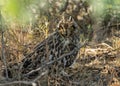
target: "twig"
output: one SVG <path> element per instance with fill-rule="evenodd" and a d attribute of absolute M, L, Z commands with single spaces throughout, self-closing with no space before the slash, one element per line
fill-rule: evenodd
<path fill-rule="evenodd" d="M 36 78 L 32 81 L 14 81 L 8 82 L 1 84 L 0 85 L 1 86 L 6 86 L 16 84 L 23 84 L 28 85 L 37 86 L 37 84 L 35 82 L 49 72 L 47 71 L 46 71 L 42 73 Z"/>
<path fill-rule="evenodd" d="M 32 81 L 35 82 L 42 77 L 48 73 L 47 69 L 45 72 L 41 73 L 41 75 L 40 75 L 36 78 Z"/>
<path fill-rule="evenodd" d="M 30 81 L 12 81 L 14 82 L 3 83 L 5 84 L 0 84 L 0 86 L 6 86 L 16 84 L 21 84 L 19 83 L 23 84 L 35 86 L 36 86 L 38 85 L 34 82 Z"/>
<path fill-rule="evenodd" d="M 2 47 L 1 51 L 2 55 L 1 60 L 2 58 L 5 68 L 6 77 L 8 80 L 8 74 L 7 67 L 7 63 L 5 55 L 5 52 L 4 47 L 5 49 L 4 40 L 4 30 L 2 30 L 6 28 L 3 28 L 3 20 L 2 22 L 3 18 L 2 20 L 1 10 L 0 12 L 0 18 L 1 28 L 1 32 L 2 38 L 1 39 Z"/>
<path fill-rule="evenodd" d="M 45 64 L 38 68 L 27 73 L 28 74 L 23 74 L 23 77 L 26 77 L 33 73 L 41 70 L 46 67 L 51 65 L 56 62 L 66 57 L 67 56 L 68 56 L 79 50 L 79 49 L 87 44 L 87 43 L 82 44 L 84 45 L 78 46 L 78 48 L 73 49 L 71 52 L 64 54 L 58 58 Z"/>
<path fill-rule="evenodd" d="M 28 76 L 33 73 L 39 71 L 44 68 L 48 66 L 49 66 L 55 62 L 59 61 L 60 60 L 69 55 L 70 55 L 76 51 L 74 50 L 71 51 L 71 52 L 64 54 L 57 59 L 54 60 L 49 62 L 38 68 L 29 72 L 29 73 L 22 75 L 24 76 Z"/>

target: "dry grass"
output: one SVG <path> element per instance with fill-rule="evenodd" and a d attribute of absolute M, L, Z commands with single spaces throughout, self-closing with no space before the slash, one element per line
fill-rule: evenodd
<path fill-rule="evenodd" d="M 19 86 L 23 86 L 24 83 L 25 85 L 26 86 L 30 86 L 27 84 L 37 83 L 38 85 L 36 86 L 48 86 L 50 81 L 52 84 L 52 86 L 120 86 L 120 38 L 112 36 L 110 40 L 111 40 L 112 44 L 111 46 L 105 43 L 87 46 L 84 47 L 80 49 L 80 52 L 77 57 L 76 61 L 70 68 L 66 68 L 61 74 L 56 75 L 56 77 L 50 77 L 46 74 L 43 76 L 38 76 L 38 79 L 35 79 L 32 82 L 27 79 L 24 81 L 9 81 L 11 82 L 5 80 L 7 79 L 1 75 L 3 75 L 2 72 L 3 64 L 0 60 L 0 86 L 3 86 L 3 84 L 6 86 L 18 86 L 18 82 L 19 84 Z M 33 31 L 31 27 L 29 25 L 27 26 L 22 27 L 18 25 L 14 24 L 8 28 L 10 29 L 5 32 L 5 46 L 6 44 L 5 51 L 5 55 L 7 59 L 7 62 L 8 66 L 15 63 L 21 62 L 22 59 L 31 52 L 35 45 L 40 42 L 48 36 L 50 32 L 49 33 L 49 29 L 44 23 L 43 26 L 40 22 L 39 28 L 37 28 Z M 12 67 L 10 68 L 14 76 L 15 77 L 19 78 L 20 76 L 18 70 L 19 69 L 17 65 L 12 65 Z M 15 71 L 15 67 L 16 69 L 18 71 Z M 0 48 L 1 50 L 1 46 Z"/>
<path fill-rule="evenodd" d="M 120 56 L 119 54 L 120 52 L 118 41 L 119 42 L 118 40 L 114 43 L 118 44 L 118 45 L 115 46 L 115 44 L 114 45 L 113 47 L 108 45 L 104 43 L 93 46 L 87 46 L 83 48 L 81 48 L 80 53 L 75 63 L 69 68 L 65 69 L 65 70 L 62 74 L 62 76 L 57 77 L 53 79 L 54 78 L 46 78 L 49 76 L 45 76 L 37 80 L 37 82 L 40 84 L 37 86 L 46 86 L 50 83 L 48 83 L 48 81 L 52 83 L 54 84 L 52 85 L 57 85 L 61 86 L 63 84 L 67 86 L 119 86 L 120 84 L 120 62 L 119 58 Z M 9 83 L 4 86 L 6 86 L 10 85 L 11 86 L 19 86 L 13 84 L 19 83 L 26 84 L 25 86 L 29 86 L 27 84 L 31 84 L 31 82 L 20 81 L 17 82 Z M 9 60 L 8 63 L 14 63 L 15 61 L 18 62 L 21 60 L 18 58 L 16 58 L 20 56 L 14 52 L 11 51 L 13 53 L 16 55 L 15 59 Z M 16 41 L 11 43 L 11 48 L 13 46 L 14 46 L 13 48 L 19 49 L 19 46 Z M 5 78 L 1 76 L 0 80 L 4 80 Z M 20 55 L 22 55 L 23 51 L 21 51 Z M 16 43 L 16 47 L 13 45 L 12 44 L 14 44 Z M 27 40 L 27 35 L 29 35 L 27 32 L 26 38 Z M 9 50 L 6 52 L 10 51 L 11 50 Z M 12 72 L 15 73 L 15 71 Z M 1 83 L 0 86 L 2 86 Z M 48 84 L 46 84 L 47 82 Z M 33 48 L 33 45 L 32 46 Z M 2 81 L 1 82 L 2 84 Z"/>

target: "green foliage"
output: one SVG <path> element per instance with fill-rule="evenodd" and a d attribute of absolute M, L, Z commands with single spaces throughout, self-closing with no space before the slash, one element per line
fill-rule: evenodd
<path fill-rule="evenodd" d="M 28 6 L 32 4 L 33 3 L 35 3 L 31 0 L 1 0 L 0 3 L 2 3 L 2 7 L 1 11 L 2 9 L 2 14 L 7 21 L 11 22 L 12 20 L 12 22 L 15 21 L 22 23 L 28 22 L 32 16 L 32 13 L 28 10 Z"/>
<path fill-rule="evenodd" d="M 93 11 L 93 15 L 97 17 L 100 17 L 105 15 L 103 14 L 107 14 L 110 12 L 105 10 L 110 10 L 115 11 L 113 10 L 120 11 L 120 0 L 90 0 L 90 3 L 92 7 Z"/>

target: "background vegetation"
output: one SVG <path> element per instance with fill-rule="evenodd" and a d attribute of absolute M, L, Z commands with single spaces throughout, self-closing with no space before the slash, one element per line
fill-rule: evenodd
<path fill-rule="evenodd" d="M 83 48 L 82 47 L 76 63 L 74 66 L 75 69 L 72 70 L 73 77 L 75 81 L 71 81 L 71 86 L 105 86 L 119 86 L 120 81 L 119 70 L 120 66 L 119 62 L 120 52 L 120 0 L 0 0 L 0 34 L 1 32 L 0 37 L 1 40 L 0 49 L 1 50 L 0 55 L 1 59 L 0 64 L 0 69 L 2 74 L 2 70 L 3 65 L 6 69 L 9 65 L 21 62 L 22 59 L 30 53 L 35 46 L 37 44 L 42 41 L 46 38 L 53 32 L 55 31 L 59 21 L 64 17 L 62 16 L 72 16 L 80 27 L 81 27 L 81 36 L 80 34 L 81 41 L 79 42 L 85 42 L 83 41 L 88 40 L 88 45 Z M 1 86 L 7 82 L 6 77 L 4 77 L 0 73 L 0 86 Z M 95 60 L 98 56 L 100 59 Z M 71 73 L 69 69 L 67 73 Z M 86 80 L 87 81 L 89 82 L 85 84 Z M 43 83 L 42 82 L 40 83 L 44 84 L 44 80 Z M 106 73 L 103 71 L 107 71 Z M 18 82 L 16 83 L 20 83 L 22 82 Z M 13 86 L 13 82 L 11 86 Z M 80 60 L 83 59 L 84 57 L 84 60 Z"/>

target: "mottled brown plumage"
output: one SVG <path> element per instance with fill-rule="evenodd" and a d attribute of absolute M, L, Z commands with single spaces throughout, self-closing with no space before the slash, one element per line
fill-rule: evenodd
<path fill-rule="evenodd" d="M 57 30 L 53 33 L 47 38 L 40 43 L 36 46 L 31 54 L 30 54 L 24 59 L 23 60 L 22 73 L 25 74 L 31 71 L 32 70 L 34 70 L 41 66 L 46 64 L 46 63 L 54 60 L 67 53 L 68 53 L 76 48 L 80 47 L 79 46 L 79 39 L 80 41 L 79 35 L 80 37 L 79 29 L 77 25 L 72 18 L 68 19 L 62 19 L 59 23 L 57 27 Z M 55 67 L 61 68 L 65 68 L 71 66 L 75 59 L 78 52 L 78 50 L 72 53 L 72 55 L 65 56 L 64 58 L 58 61 L 53 63 L 49 68 L 49 69 L 53 69 Z"/>

